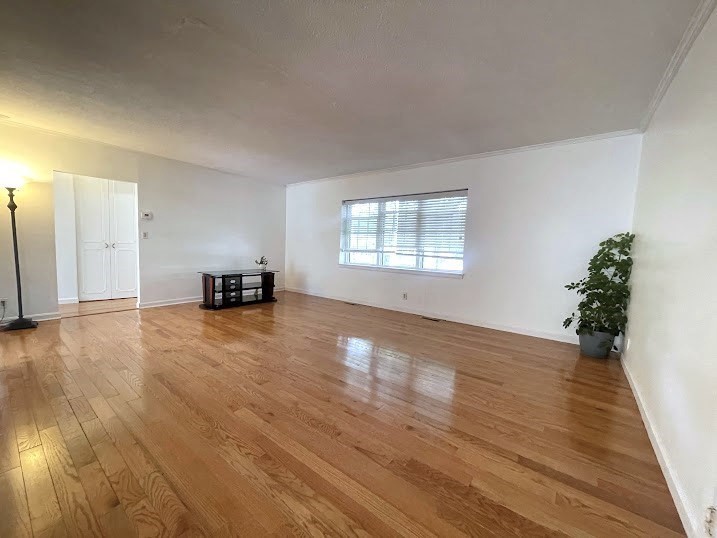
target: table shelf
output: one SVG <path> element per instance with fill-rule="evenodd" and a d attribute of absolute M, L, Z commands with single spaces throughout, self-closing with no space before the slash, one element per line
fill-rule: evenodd
<path fill-rule="evenodd" d="M 273 295 L 274 289 L 274 275 L 279 271 L 259 271 L 255 269 L 202 272 L 203 301 L 200 307 L 206 309 L 215 310 L 262 303 L 276 302 Z M 256 282 L 256 277 L 260 277 L 260 282 Z M 245 283 L 245 279 L 251 280 Z"/>

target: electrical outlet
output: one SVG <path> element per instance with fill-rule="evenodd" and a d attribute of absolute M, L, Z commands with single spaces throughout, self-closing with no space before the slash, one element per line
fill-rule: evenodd
<path fill-rule="evenodd" d="M 7 298 L 0 298 L 0 307 L 4 307 L 3 308 L 7 306 Z"/>
<path fill-rule="evenodd" d="M 403 292 L 402 297 L 403 300 L 407 300 L 408 299 L 408 295 L 407 292 Z"/>

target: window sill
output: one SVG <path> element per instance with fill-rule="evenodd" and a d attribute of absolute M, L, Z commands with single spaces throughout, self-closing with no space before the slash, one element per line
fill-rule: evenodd
<path fill-rule="evenodd" d="M 349 264 L 339 263 L 339 268 L 363 270 L 385 272 L 403 274 L 408 274 L 444 278 L 463 279 L 464 273 L 437 271 L 414 269 L 408 269 L 385 267 L 365 265 Z"/>

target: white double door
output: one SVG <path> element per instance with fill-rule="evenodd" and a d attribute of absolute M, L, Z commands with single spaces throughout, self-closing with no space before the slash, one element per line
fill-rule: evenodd
<path fill-rule="evenodd" d="M 79 301 L 86 301 L 138 297 L 138 266 L 137 197 L 136 184 L 127 182 L 79 176 L 75 176 L 74 180 L 77 233 Z"/>

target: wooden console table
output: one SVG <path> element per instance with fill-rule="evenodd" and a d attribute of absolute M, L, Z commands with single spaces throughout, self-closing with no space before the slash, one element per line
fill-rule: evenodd
<path fill-rule="evenodd" d="M 267 270 L 263 271 L 256 269 L 237 269 L 220 271 L 202 272 L 203 301 L 200 307 L 206 309 L 214 310 L 260 303 L 275 302 L 276 300 L 273 295 L 274 289 L 274 276 L 278 271 Z"/>

